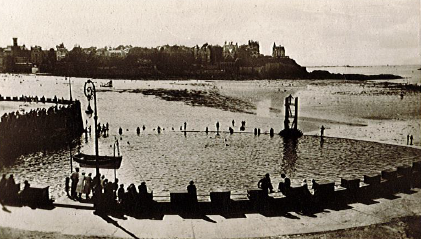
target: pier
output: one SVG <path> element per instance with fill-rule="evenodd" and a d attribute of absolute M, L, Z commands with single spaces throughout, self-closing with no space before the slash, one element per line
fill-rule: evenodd
<path fill-rule="evenodd" d="M 0 161 L 7 162 L 13 161 L 18 156 L 27 153 L 68 146 L 74 140 L 79 138 L 83 131 L 83 125 L 81 113 L 80 102 L 62 99 L 56 97 L 52 98 L 23 96 L 18 97 L 0 96 L 0 101 L 19 102 L 50 104 L 43 108 L 39 108 L 28 112 L 22 113 L 18 111 L 4 114 L 1 118 L 0 125 Z"/>

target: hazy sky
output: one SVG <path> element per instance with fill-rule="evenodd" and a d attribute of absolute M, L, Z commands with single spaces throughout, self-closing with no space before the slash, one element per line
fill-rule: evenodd
<path fill-rule="evenodd" d="M 0 48 L 12 44 L 12 37 L 19 37 L 19 43 L 27 46 L 38 45 L 48 49 L 62 42 L 71 50 L 76 43 L 84 47 L 95 46 L 99 47 L 123 45 L 144 46 L 150 47 L 167 44 L 180 44 L 190 46 L 206 43 L 223 45 L 225 41 L 233 41 L 244 45 L 250 39 L 259 41 L 262 54 L 271 54 L 273 42 L 285 46 L 287 55 L 293 58 L 300 64 L 308 66 L 315 65 L 371 65 L 394 64 L 421 64 L 420 27 L 421 17 L 420 0 L 366 0 L 304 1 L 296 0 L 234 1 L 194 0 L 190 1 L 164 0 L 145 1 L 139 0 L 127 1 L 117 0 L 109 1 L 103 0 L 93 1 L 83 0 L 79 1 L 63 0 L 46 1 L 42 0 L 32 1 L 0 0 Z"/>

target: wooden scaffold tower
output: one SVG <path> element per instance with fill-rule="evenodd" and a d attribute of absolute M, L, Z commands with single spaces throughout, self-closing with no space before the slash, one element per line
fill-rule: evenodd
<path fill-rule="evenodd" d="M 280 133 L 281 137 L 294 138 L 298 138 L 302 136 L 303 134 L 298 128 L 298 97 L 294 98 L 291 94 L 289 96 L 285 98 L 285 111 L 284 128 Z"/>

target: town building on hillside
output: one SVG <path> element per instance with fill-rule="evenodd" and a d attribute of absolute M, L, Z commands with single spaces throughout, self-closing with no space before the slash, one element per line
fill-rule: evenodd
<path fill-rule="evenodd" d="M 0 73 L 6 72 L 6 60 L 4 48 L 0 48 Z"/>
<path fill-rule="evenodd" d="M 83 53 L 88 55 L 92 54 L 96 54 L 97 47 L 89 47 L 87 48 L 82 48 Z"/>
<path fill-rule="evenodd" d="M 223 47 L 223 58 L 226 59 L 230 59 L 235 60 L 237 56 L 238 50 L 238 44 L 237 42 L 234 46 L 233 42 L 229 42 L 228 45 L 226 41 Z"/>
<path fill-rule="evenodd" d="M 43 60 L 44 54 L 41 47 L 39 46 L 33 46 L 35 47 L 31 47 L 31 55 L 30 59 L 31 63 L 39 67 L 42 64 Z"/>
<path fill-rule="evenodd" d="M 10 48 L 9 46 L 7 47 L 11 49 L 11 59 L 9 56 L 9 59 L 7 63 L 7 70 L 12 72 L 19 73 L 28 73 L 31 71 L 32 65 L 30 61 L 30 52 L 26 47 L 25 45 L 19 46 L 18 44 L 18 40 L 17 38 L 13 38 L 13 44 Z"/>
<path fill-rule="evenodd" d="M 251 57 L 256 58 L 260 56 L 260 51 L 259 47 L 260 49 L 259 42 L 257 41 L 250 40 L 249 39 L 248 44 L 246 48 L 247 51 Z"/>
<path fill-rule="evenodd" d="M 198 62 L 202 64 L 207 64 L 211 63 L 211 46 L 206 43 L 201 47 L 200 48 L 197 44 L 193 49 L 194 59 Z"/>
<path fill-rule="evenodd" d="M 273 58 L 282 58 L 286 57 L 285 54 L 285 48 L 281 45 L 277 46 L 274 41 L 272 55 Z"/>
<path fill-rule="evenodd" d="M 60 43 L 62 44 L 56 46 L 56 55 L 57 61 L 61 61 L 62 60 L 67 56 L 68 52 L 69 51 L 65 48 L 63 43 Z"/>
<path fill-rule="evenodd" d="M 127 51 L 126 53 L 123 49 L 110 49 L 112 50 L 108 50 L 108 54 L 109 56 L 115 58 L 113 57 L 118 58 L 123 58 L 127 55 Z"/>

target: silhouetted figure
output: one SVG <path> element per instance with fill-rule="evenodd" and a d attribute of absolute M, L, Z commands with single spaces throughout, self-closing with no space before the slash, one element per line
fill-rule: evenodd
<path fill-rule="evenodd" d="M 321 137 L 325 136 L 324 135 L 325 128 L 322 124 L 321 129 Z"/>
<path fill-rule="evenodd" d="M 278 187 L 279 193 L 280 191 L 283 195 L 287 196 L 288 193 L 291 187 L 291 182 L 289 178 L 287 177 L 286 176 L 286 175 L 282 173 L 281 176 L 282 180 L 279 184 Z"/>
<path fill-rule="evenodd" d="M 313 178 L 312 181 L 312 190 L 313 188 L 315 195 L 317 190 L 318 190 L 319 185 Z"/>
<path fill-rule="evenodd" d="M 137 135 L 141 134 L 140 133 L 140 127 L 137 127 Z"/>
<path fill-rule="evenodd" d="M 413 145 L 413 135 L 410 135 L 410 145 Z"/>
<path fill-rule="evenodd" d="M 257 128 L 254 128 L 254 135 L 257 136 Z"/>
<path fill-rule="evenodd" d="M 114 200 L 117 199 L 117 193 L 119 186 L 118 182 L 119 182 L 118 178 L 116 178 L 113 184 L 113 194 Z"/>
<path fill-rule="evenodd" d="M 409 143 L 410 135 L 407 135 L 407 145 L 409 145 Z"/>
<path fill-rule="evenodd" d="M 191 202 L 193 203 L 197 202 L 197 190 L 195 184 L 194 186 L 194 181 L 190 181 L 189 185 L 187 187 L 187 191 L 190 197 Z"/>
<path fill-rule="evenodd" d="M 19 187 L 18 189 L 17 186 L 15 182 L 13 174 L 11 174 L 7 180 L 6 182 L 5 189 L 5 193 L 6 201 L 10 200 L 11 201 L 16 198 L 17 195 L 19 191 Z"/>
<path fill-rule="evenodd" d="M 139 194 L 142 195 L 146 195 L 147 193 L 147 187 L 145 182 L 143 182 L 138 186 Z"/>
<path fill-rule="evenodd" d="M 85 142 L 88 142 L 88 129 L 89 128 L 85 127 L 85 135 L 84 133 L 85 137 Z"/>
<path fill-rule="evenodd" d="M 26 179 L 24 182 L 24 187 L 22 191 L 20 192 L 19 193 L 19 197 L 23 204 L 26 205 L 31 199 L 31 195 L 27 194 L 29 193 L 30 185 L 28 181 Z"/>
<path fill-rule="evenodd" d="M 206 134 L 208 134 L 209 131 L 207 126 L 205 129 Z"/>
<path fill-rule="evenodd" d="M 105 175 L 102 175 L 100 178 L 100 185 L 102 189 L 105 189 L 105 186 L 106 182 Z"/>
<path fill-rule="evenodd" d="M 134 209 L 138 200 L 138 195 L 137 190 L 134 184 L 132 182 L 127 189 L 127 199 L 126 197 L 127 203 L 127 207 L 130 209 Z"/>
<path fill-rule="evenodd" d="M 78 196 L 78 199 L 81 200 L 82 198 L 81 199 L 82 194 L 84 191 L 85 178 L 85 174 L 84 171 L 78 181 L 76 188 L 76 192 Z"/>
<path fill-rule="evenodd" d="M 229 127 L 229 130 L 230 134 L 233 134 L 234 132 L 233 128 Z"/>
<path fill-rule="evenodd" d="M 187 124 L 188 123 L 184 122 L 184 131 L 188 130 L 187 129 Z"/>
<path fill-rule="evenodd" d="M 6 174 L 3 174 L 1 179 L 0 182 L 0 202 L 2 202 L 4 198 L 4 196 L 6 193 L 6 185 L 7 183 Z"/>
<path fill-rule="evenodd" d="M 76 198 L 77 197 L 76 193 L 76 189 L 79 179 L 79 168 L 77 168 L 76 167 L 75 172 L 72 173 L 71 178 L 71 196 L 72 198 Z"/>
<path fill-rule="evenodd" d="M 161 133 L 161 129 L 159 125 L 157 128 L 158 135 L 159 134 Z"/>
<path fill-rule="evenodd" d="M 90 172 L 86 178 L 85 176 L 84 188 L 83 192 L 85 195 L 87 200 L 91 199 L 90 198 L 90 194 L 92 189 L 92 176 L 91 178 L 92 174 Z"/>
<path fill-rule="evenodd" d="M 120 126 L 119 131 L 119 135 L 121 136 L 123 132 L 122 128 Z"/>
<path fill-rule="evenodd" d="M 71 178 L 67 177 L 65 179 L 65 191 L 67 196 L 70 196 L 69 192 L 70 186 L 70 179 Z M 1 189 L 0 192 L 1 194 Z"/>
<path fill-rule="evenodd" d="M 244 131 L 245 129 L 245 121 L 241 121 L 241 124 L 240 131 Z"/>
<path fill-rule="evenodd" d="M 108 207 L 112 207 L 114 204 L 114 183 L 106 181 L 108 182 L 105 184 L 104 193 L 105 198 L 106 202 L 106 204 Z"/>
<path fill-rule="evenodd" d="M 260 136 L 261 132 L 259 127 L 257 131 L 258 136 Z"/>
<path fill-rule="evenodd" d="M 233 119 L 232 121 L 232 127 L 236 126 L 235 125 L 235 121 Z"/>
<path fill-rule="evenodd" d="M 268 172 L 265 176 L 265 177 L 260 180 L 259 181 L 257 185 L 259 189 L 260 187 L 265 193 L 266 195 L 268 192 L 269 189 L 271 194 L 272 193 L 274 192 L 273 189 L 273 185 L 272 187 L 270 176 Z"/>
<path fill-rule="evenodd" d="M 274 129 L 272 127 L 270 130 L 270 137 L 273 137 L 274 135 Z"/>
<path fill-rule="evenodd" d="M 119 188 L 117 193 L 118 199 L 118 201 L 121 205 L 124 202 L 125 198 L 125 193 L 124 184 L 120 184 L 120 188 Z"/>
<path fill-rule="evenodd" d="M 219 134 L 219 122 L 220 121 L 216 122 L 216 126 L 217 134 Z"/>
<path fill-rule="evenodd" d="M 142 128 L 143 130 L 143 132 L 146 128 L 144 124 Z"/>
<path fill-rule="evenodd" d="M 304 179 L 301 185 L 303 191 L 301 196 L 299 199 L 299 203 L 301 212 L 306 213 L 310 210 L 311 204 L 312 196 L 308 188 L 307 181 L 308 180 Z"/>

